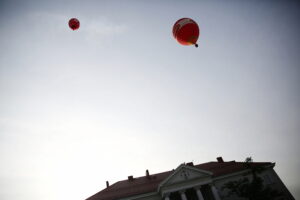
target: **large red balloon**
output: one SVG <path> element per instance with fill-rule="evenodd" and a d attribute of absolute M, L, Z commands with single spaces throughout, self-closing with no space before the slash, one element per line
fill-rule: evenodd
<path fill-rule="evenodd" d="M 197 48 L 198 46 L 197 42 L 200 33 L 198 25 L 195 21 L 189 18 L 183 18 L 181 19 L 180 19 L 174 24 L 173 29 L 173 35 L 178 42 L 183 45 L 195 45 Z"/>
<path fill-rule="evenodd" d="M 74 18 L 73 18 L 69 20 L 69 26 L 73 31 L 78 29 L 80 25 L 80 23 L 78 19 Z"/>

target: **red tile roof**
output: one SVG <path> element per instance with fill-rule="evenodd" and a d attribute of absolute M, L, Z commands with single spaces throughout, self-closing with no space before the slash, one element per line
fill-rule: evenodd
<path fill-rule="evenodd" d="M 86 199 L 89 200 L 114 200 L 131 196 L 136 195 L 157 191 L 159 184 L 170 175 L 174 171 L 168 171 L 161 173 L 150 175 L 150 179 L 145 176 L 135 178 L 131 181 L 127 180 L 123 180 L 115 183 L 107 188 Z M 193 166 L 203 170 L 209 171 L 213 173 L 213 177 L 215 177 L 232 173 L 244 170 L 246 167 L 244 163 L 240 162 L 231 161 L 229 162 L 209 162 Z M 267 162 L 254 162 L 250 164 L 253 166 L 267 166 L 273 163 Z"/>

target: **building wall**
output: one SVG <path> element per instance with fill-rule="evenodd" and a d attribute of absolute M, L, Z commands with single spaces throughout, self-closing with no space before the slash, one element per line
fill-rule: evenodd
<path fill-rule="evenodd" d="M 277 190 L 278 191 L 283 193 L 282 197 L 278 198 L 278 200 L 295 200 L 290 193 L 276 173 L 271 166 L 260 173 L 257 175 L 263 179 L 265 185 Z M 247 171 L 236 173 L 229 175 L 227 175 L 223 177 L 217 177 L 213 182 L 218 191 L 219 195 L 222 200 L 243 200 L 243 198 L 239 198 L 235 196 L 226 197 L 228 192 L 226 189 L 222 189 L 224 185 L 225 184 L 231 181 L 233 181 L 241 179 L 246 177 L 250 179 L 251 181 L 252 177 L 252 176 L 251 172 Z M 156 192 L 153 193 L 145 194 L 127 198 L 121 199 L 122 200 L 164 200 L 160 193 Z M 178 190 L 182 189 L 184 185 L 184 183 L 181 183 L 177 184 L 172 184 L 172 188 L 178 188 Z M 190 185 L 191 181 L 188 181 L 187 180 L 186 184 Z"/>
<path fill-rule="evenodd" d="M 283 194 L 283 196 L 279 198 L 276 199 L 281 200 L 295 200 L 283 183 L 276 173 L 273 168 L 270 167 L 259 173 L 258 174 L 259 177 L 263 179 L 263 181 L 264 185 L 276 190 L 281 193 Z M 226 198 L 227 194 L 227 190 L 226 189 L 222 189 L 224 185 L 225 184 L 231 181 L 235 181 L 243 178 L 247 178 L 252 181 L 252 174 L 250 173 L 243 173 L 241 174 L 236 174 L 236 175 L 215 181 L 215 184 L 219 192 L 220 196 L 223 200 L 242 200 L 242 198 L 240 198 L 232 196 L 230 198 Z"/>

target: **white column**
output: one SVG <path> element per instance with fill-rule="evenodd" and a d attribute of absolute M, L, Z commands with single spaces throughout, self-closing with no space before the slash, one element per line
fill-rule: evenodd
<path fill-rule="evenodd" d="M 198 198 L 198 200 L 204 200 L 203 196 L 201 192 L 200 188 L 195 188 Z"/>
<path fill-rule="evenodd" d="M 187 200 L 187 198 L 185 194 L 185 191 L 180 191 L 181 199 L 182 200 Z"/>
<path fill-rule="evenodd" d="M 217 189 L 213 184 L 209 185 L 211 186 L 211 188 L 213 195 L 215 199 L 216 200 L 221 200 L 218 193 Z"/>
<path fill-rule="evenodd" d="M 169 192 L 168 195 L 167 193 L 164 199 L 165 200 L 170 200 L 169 196 Z"/>

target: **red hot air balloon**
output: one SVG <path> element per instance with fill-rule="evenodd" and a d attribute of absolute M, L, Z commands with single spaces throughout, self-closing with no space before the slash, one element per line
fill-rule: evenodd
<path fill-rule="evenodd" d="M 73 31 L 78 29 L 80 25 L 80 23 L 78 19 L 74 18 L 73 18 L 69 20 L 69 26 Z"/>
<path fill-rule="evenodd" d="M 194 46 L 198 47 L 197 41 L 200 33 L 198 25 L 195 21 L 189 18 L 184 18 L 180 19 L 174 24 L 173 29 L 173 35 L 174 37 L 180 44 L 185 45 L 196 45 Z"/>

